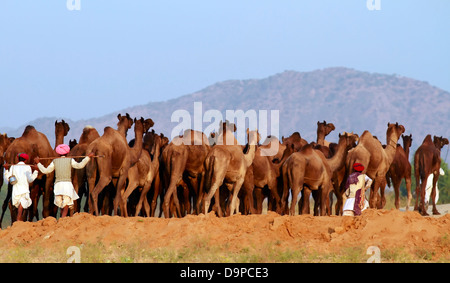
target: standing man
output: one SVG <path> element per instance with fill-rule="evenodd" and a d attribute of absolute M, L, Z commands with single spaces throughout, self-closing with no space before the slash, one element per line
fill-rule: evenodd
<path fill-rule="evenodd" d="M 4 164 L 5 171 L 4 174 L 4 178 L 7 183 L 9 183 L 9 179 L 12 175 L 17 179 L 16 183 L 12 185 L 12 194 L 11 199 L 12 203 L 18 210 L 17 217 L 17 221 L 22 221 L 23 210 L 31 206 L 32 202 L 30 197 L 29 184 L 33 182 L 38 176 L 38 171 L 35 169 L 33 173 L 30 165 L 24 164 L 29 158 L 28 154 L 24 153 L 19 153 L 17 156 L 19 161 L 16 165 Z"/>
<path fill-rule="evenodd" d="M 92 153 L 87 156 L 79 163 L 71 158 L 66 156 L 70 151 L 70 147 L 65 144 L 61 144 L 56 147 L 56 153 L 60 155 L 60 158 L 57 158 L 52 161 L 47 168 L 39 162 L 39 157 L 36 157 L 34 160 L 41 172 L 45 174 L 48 174 L 55 170 L 55 180 L 54 193 L 55 195 L 54 204 L 60 208 L 61 208 L 61 217 L 65 217 L 67 215 L 69 208 L 72 208 L 74 203 L 73 201 L 79 198 L 73 186 L 71 176 L 71 168 L 80 169 L 84 168 L 94 154 Z"/>

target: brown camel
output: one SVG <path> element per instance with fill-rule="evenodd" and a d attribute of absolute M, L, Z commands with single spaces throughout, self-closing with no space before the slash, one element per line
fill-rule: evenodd
<path fill-rule="evenodd" d="M 288 156 L 283 154 L 287 146 L 280 143 L 278 139 L 274 137 L 270 137 L 270 140 L 266 139 L 264 144 L 256 147 L 255 157 L 251 166 L 253 178 L 254 194 L 255 199 L 256 211 L 253 213 L 262 214 L 262 203 L 264 199 L 264 189 L 268 188 L 267 197 L 269 198 L 268 203 L 268 209 L 281 213 L 281 200 L 278 191 L 278 181 L 280 174 L 280 170 L 282 163 L 286 160 Z M 261 154 L 262 150 L 270 147 L 274 143 L 278 143 L 278 150 L 276 154 L 272 156 L 265 156 Z M 249 201 L 248 197 L 245 201 Z M 244 186 L 245 188 L 245 181 Z"/>
<path fill-rule="evenodd" d="M 159 156 L 162 140 L 159 135 L 155 135 L 152 146 L 154 154 L 152 159 L 148 150 L 143 150 L 137 163 L 130 168 L 128 174 L 128 184 L 122 196 L 122 205 L 125 217 L 128 217 L 127 203 L 127 199 L 136 188 L 141 188 L 140 197 L 135 209 L 135 216 L 138 216 L 143 204 L 147 217 L 150 217 L 150 206 L 147 200 L 147 194 L 149 191 L 155 178 L 159 173 Z"/>
<path fill-rule="evenodd" d="M 118 209 L 121 202 L 121 193 L 125 185 L 128 175 L 129 168 L 138 161 L 142 151 L 142 144 L 145 122 L 142 117 L 138 120 L 134 118 L 135 144 L 131 149 L 128 145 L 126 138 L 126 130 L 134 123 L 128 115 L 124 118 L 126 123 L 122 123 L 124 117 L 119 114 L 118 117 L 119 121 L 118 125 L 120 129 L 116 130 L 110 127 L 106 127 L 102 136 L 92 142 L 88 147 L 86 153 L 92 153 L 97 156 L 103 156 L 100 158 L 95 158 L 88 164 L 86 169 L 88 180 L 90 194 L 89 203 L 89 210 L 92 215 L 95 212 L 99 216 L 98 203 L 98 195 L 102 192 L 104 188 L 112 182 L 116 190 L 116 195 L 114 201 L 114 214 L 117 215 Z M 98 183 L 95 182 L 98 174 Z M 125 213 L 122 208 L 121 213 Z"/>
<path fill-rule="evenodd" d="M 151 157 L 152 156 L 158 155 L 159 163 L 159 168 L 155 176 L 151 186 L 152 193 L 151 197 L 150 206 L 150 216 L 153 217 L 155 216 L 158 197 L 160 198 L 160 206 L 163 201 L 164 196 L 163 194 L 161 178 L 163 169 L 161 169 L 162 159 L 162 153 L 165 148 L 169 143 L 169 139 L 162 134 L 158 135 L 153 131 L 146 134 L 144 137 L 143 149 L 149 151 Z M 155 144 L 156 144 L 158 138 L 160 141 L 160 148 L 159 152 L 156 152 L 156 148 Z M 160 208 L 160 215 L 162 215 L 162 211 Z"/>
<path fill-rule="evenodd" d="M 324 154 L 319 150 L 315 150 L 312 144 L 305 145 L 299 152 L 294 152 L 284 163 L 281 168 L 283 181 L 282 212 L 286 210 L 289 188 L 291 188 L 292 194 L 291 205 L 289 211 L 291 216 L 295 214 L 295 207 L 299 193 L 306 185 L 310 191 L 320 190 L 320 215 L 324 216 L 327 212 L 326 207 L 329 207 L 329 195 L 332 190 L 332 176 L 333 172 L 344 166 L 346 157 L 348 150 L 352 147 L 356 140 L 356 136 L 339 135 L 338 149 L 335 155 L 329 159 L 325 158 Z M 302 213 L 310 213 L 307 210 L 308 206 L 304 203 Z M 304 197 L 304 202 L 309 202 L 309 197 Z"/>
<path fill-rule="evenodd" d="M 196 214 L 199 210 L 199 199 L 201 188 L 199 181 L 203 180 L 202 175 L 204 175 L 204 161 L 209 151 L 209 142 L 205 134 L 201 132 L 192 130 L 186 130 L 183 134 L 183 136 L 175 137 L 169 145 L 163 150 L 162 155 L 163 184 L 166 189 L 162 206 L 166 218 L 170 217 L 169 207 L 172 200 L 176 208 L 176 215 L 181 216 L 186 213 L 190 213 L 190 209 L 186 210 L 182 213 L 177 194 L 177 187 L 184 185 L 185 188 L 189 188 L 193 195 L 195 205 L 194 208 Z M 189 196 L 184 201 L 189 201 Z"/>
<path fill-rule="evenodd" d="M 75 170 L 74 168 L 72 171 L 72 182 L 75 190 L 80 198 L 74 202 L 74 207 L 71 211 L 71 215 L 74 211 L 79 212 L 81 209 L 81 201 L 84 196 L 87 200 L 89 198 L 89 194 L 87 189 L 86 167 L 84 168 Z M 88 145 L 100 136 L 97 130 L 91 126 L 85 126 L 79 140 L 79 143 L 74 146 L 71 150 L 68 155 L 69 157 L 74 156 L 86 156 L 86 152 Z M 88 205 L 88 200 L 85 203 L 85 211 L 87 211 Z M 79 163 L 83 158 L 76 158 Z"/>
<path fill-rule="evenodd" d="M 369 176 L 373 181 L 371 191 L 370 189 L 369 203 L 371 208 L 376 208 L 378 203 L 378 208 L 384 207 L 385 202 L 385 198 L 382 190 L 381 200 L 378 202 L 377 197 L 378 191 L 385 178 L 386 175 L 394 158 L 398 141 L 401 135 L 405 130 L 404 126 L 397 123 L 394 124 L 388 123 L 388 128 L 386 134 L 386 149 L 381 145 L 380 141 L 375 138 L 367 129 L 360 138 L 357 146 L 349 151 L 348 155 L 347 155 L 345 180 L 351 172 L 353 164 L 357 162 L 361 163 L 365 168 L 363 172 Z M 343 187 L 346 181 L 341 183 L 341 187 Z M 344 189 L 340 188 L 342 192 Z"/>
<path fill-rule="evenodd" d="M 208 211 L 212 197 L 215 196 L 215 206 L 219 216 L 222 216 L 222 211 L 220 207 L 220 198 L 218 189 L 222 184 L 226 185 L 231 194 L 231 199 L 228 203 L 229 216 L 237 213 L 239 208 L 239 202 L 238 195 L 245 178 L 246 172 L 248 168 L 252 163 L 255 156 L 256 146 L 259 140 L 259 135 L 257 131 L 247 131 L 249 147 L 248 151 L 244 155 L 243 146 L 239 145 L 233 134 L 233 127 L 236 131 L 235 125 L 226 121 L 223 125 L 219 132 L 218 141 L 232 141 L 230 146 L 230 142 L 216 144 L 210 151 L 205 160 L 205 167 L 206 171 L 205 175 L 203 204 L 203 211 L 206 215 Z"/>
<path fill-rule="evenodd" d="M 56 119 L 55 124 L 55 150 L 57 146 L 64 143 L 64 137 L 67 136 L 68 133 L 70 129 L 69 125 L 63 120 L 60 122 L 59 123 Z"/>
<path fill-rule="evenodd" d="M 0 171 L 3 172 L 4 156 L 5 153 L 7 149 L 15 139 L 14 137 L 8 137 L 6 133 L 0 135 Z M 0 189 L 2 188 L 3 184 L 3 177 L 1 177 L 0 180 Z"/>
<path fill-rule="evenodd" d="M 430 197 L 433 205 L 432 211 L 435 216 L 440 214 L 436 208 L 435 198 L 436 194 L 436 186 L 439 176 L 439 171 L 441 164 L 441 157 L 440 157 L 442 146 L 450 144 L 447 138 L 434 136 L 434 140 L 431 139 L 431 135 L 427 135 L 423 141 L 422 145 L 416 150 L 414 157 L 414 164 L 416 184 L 416 201 L 414 209 L 419 211 L 422 215 L 427 216 L 428 214 L 425 208 L 425 195 L 427 179 L 430 174 L 433 174 L 433 185 L 431 195 Z"/>
<path fill-rule="evenodd" d="M 29 156 L 29 162 L 36 157 L 45 158 L 57 157 L 58 156 L 51 146 L 47 138 L 43 133 L 39 132 L 32 126 L 28 125 L 25 129 L 21 137 L 15 139 L 8 148 L 5 153 L 5 161 L 9 164 L 14 164 L 18 162 L 17 158 L 17 154 L 21 152 L 26 152 Z M 33 201 L 32 208 L 28 209 L 29 217 L 27 218 L 31 221 L 35 217 L 39 218 L 37 211 L 38 198 L 39 198 L 41 190 L 43 190 L 43 209 L 42 214 L 44 218 L 55 214 L 53 199 L 53 188 L 54 172 L 45 175 L 40 172 L 35 181 L 30 186 L 30 197 Z M 50 164 L 51 160 L 42 160 L 42 165 L 47 166 Z M 12 186 L 8 186 L 8 196 L 11 189 L 12 191 Z M 8 197 L 5 201 L 9 201 Z M 2 213 L 2 218 L 3 216 L 4 210 Z"/>
<path fill-rule="evenodd" d="M 412 144 L 412 135 L 406 136 L 402 134 L 403 143 L 403 147 L 398 144 L 396 150 L 394 157 L 388 172 L 386 176 L 385 182 L 382 183 L 380 189 L 383 190 L 388 182 L 389 186 L 391 180 L 394 188 L 395 196 L 395 205 L 398 210 L 400 206 L 400 188 L 401 180 L 405 178 L 405 182 L 407 191 L 407 199 L 406 210 L 410 209 L 409 208 L 412 197 L 411 190 L 411 165 L 409 161 L 409 150 Z"/>

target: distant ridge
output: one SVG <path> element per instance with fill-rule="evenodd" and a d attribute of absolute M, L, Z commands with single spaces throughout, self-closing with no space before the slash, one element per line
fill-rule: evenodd
<path fill-rule="evenodd" d="M 193 114 L 194 101 L 202 102 L 203 112 L 212 109 L 217 109 L 225 116 L 225 110 L 280 110 L 280 135 L 287 136 L 296 130 L 308 141 L 316 141 L 317 121 L 333 122 L 336 128 L 326 139 L 330 141 L 337 141 L 338 132 L 352 131 L 361 135 L 364 130 L 368 130 L 385 144 L 385 135 L 388 122 L 397 122 L 405 126 L 407 134 L 413 133 L 412 153 L 420 145 L 427 134 L 450 137 L 449 123 L 450 119 L 450 93 L 435 87 L 426 82 L 396 75 L 392 75 L 364 72 L 342 67 L 335 67 L 307 72 L 286 71 L 263 79 L 231 80 L 216 83 L 194 93 L 182 96 L 174 99 L 121 109 L 101 117 L 77 121 L 66 119 L 71 129 L 65 140 L 79 139 L 84 125 L 93 125 L 102 135 L 104 126 L 116 126 L 118 113 L 128 112 L 132 117 L 151 117 L 155 122 L 154 130 L 169 136 L 176 123 L 170 123 L 171 115 L 175 110 L 184 109 Z M 65 117 L 52 117 L 34 120 L 29 123 L 47 135 L 51 143 L 54 144 L 54 121 Z M 26 125 L 14 130 L 7 129 L 8 136 L 20 136 Z M 133 138 L 134 134 L 130 129 L 129 138 Z M 204 128 L 209 124 L 205 123 Z"/>

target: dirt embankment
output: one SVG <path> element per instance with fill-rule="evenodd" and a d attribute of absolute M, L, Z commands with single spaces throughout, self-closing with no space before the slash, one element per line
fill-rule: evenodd
<path fill-rule="evenodd" d="M 18 222 L 4 230 L 0 231 L 0 244 L 4 250 L 38 245 L 46 249 L 52 249 L 56 244 L 79 245 L 89 243 L 101 243 L 106 246 L 111 244 L 139 242 L 150 249 L 162 247 L 177 249 L 185 248 L 199 241 L 211 246 L 222 246 L 226 244 L 230 252 L 238 252 L 244 248 L 261 249 L 274 243 L 281 248 L 290 249 L 305 249 L 328 253 L 341 248 L 357 246 L 376 246 L 381 249 L 400 248 L 407 250 L 427 249 L 438 258 L 450 258 L 450 213 L 439 217 L 422 217 L 416 212 L 404 212 L 397 210 L 375 210 L 369 209 L 358 217 L 327 216 L 317 217 L 307 215 L 293 216 L 283 216 L 270 212 L 268 214 L 247 216 L 237 215 L 220 219 L 212 214 L 196 216 L 189 216 L 179 219 L 148 218 L 136 217 L 124 218 L 116 216 L 94 216 L 84 213 L 57 220 L 53 216 L 37 222 Z"/>

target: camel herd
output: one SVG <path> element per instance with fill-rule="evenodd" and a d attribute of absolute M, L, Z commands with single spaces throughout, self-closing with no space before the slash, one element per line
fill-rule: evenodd
<path fill-rule="evenodd" d="M 160 217 L 181 217 L 187 214 L 206 214 L 213 210 L 218 216 L 229 216 L 236 213 L 249 214 L 261 214 L 263 201 L 267 197 L 268 209 L 281 214 L 295 215 L 297 202 L 299 214 L 309 213 L 310 194 L 314 201 L 314 215 L 331 215 L 333 210 L 333 195 L 337 197 L 333 212 L 340 216 L 345 198 L 345 182 L 355 162 L 363 163 L 365 172 L 373 181 L 369 198 L 370 208 L 383 208 L 385 204 L 384 187 L 392 182 L 395 192 L 395 205 L 399 209 L 399 188 L 401 180 L 405 178 L 408 195 L 408 208 L 412 199 L 411 188 L 411 166 L 408 156 L 413 137 L 404 135 L 405 126 L 388 122 L 385 146 L 367 130 L 360 135 L 343 132 L 336 143 L 326 142 L 325 137 L 336 128 L 332 123 L 317 122 L 317 138 L 315 142 L 309 142 L 303 139 L 298 132 L 280 140 L 270 136 L 261 144 L 261 138 L 257 130 L 247 130 L 248 144 L 240 145 L 235 137 L 236 126 L 228 121 L 220 123 L 218 132 L 207 137 L 204 133 L 189 129 L 169 142 L 167 137 L 149 130 L 155 123 L 150 119 L 132 119 L 128 113 L 124 116 L 119 113 L 117 128 L 106 127 L 101 137 L 95 128 L 88 126 L 84 128 L 78 142 L 74 139 L 69 142 L 71 149 L 70 156 L 84 156 L 92 153 L 100 158 L 93 158 L 84 169 L 73 171 L 71 179 L 80 198 L 70 213 L 81 211 L 81 200 L 86 199 L 83 210 L 95 214 L 134 215 L 155 216 L 159 206 Z M 52 148 L 46 136 L 31 126 L 26 127 L 21 137 L 11 138 L 6 134 L 0 135 L 0 164 L 17 164 L 17 153 L 27 152 L 32 160 L 39 155 L 45 167 L 54 158 L 58 156 L 54 150 L 58 144 L 62 144 L 71 127 L 63 120 L 55 123 L 55 147 Z M 416 201 L 414 209 L 427 216 L 424 201 L 426 179 L 431 173 L 435 176 L 431 198 L 433 200 L 441 162 L 440 153 L 443 146 L 449 144 L 448 138 L 427 135 L 414 155 L 414 163 L 416 183 Z M 26 211 L 28 220 L 39 219 L 38 203 L 42 196 L 42 217 L 56 216 L 57 209 L 53 204 L 53 174 L 40 174 L 30 186 L 30 195 L 34 204 Z M 13 220 L 16 212 L 14 207 L 10 205 L 11 185 L 2 207 L 1 222 L 9 206 Z M 278 150 L 273 156 L 265 156 L 261 151 L 274 145 Z M 127 142 L 127 133 L 134 126 L 134 140 Z M 439 214 L 433 202 L 433 214 Z M 402 136 L 403 146 L 397 143 Z M 0 178 L 1 186 L 4 178 Z"/>

